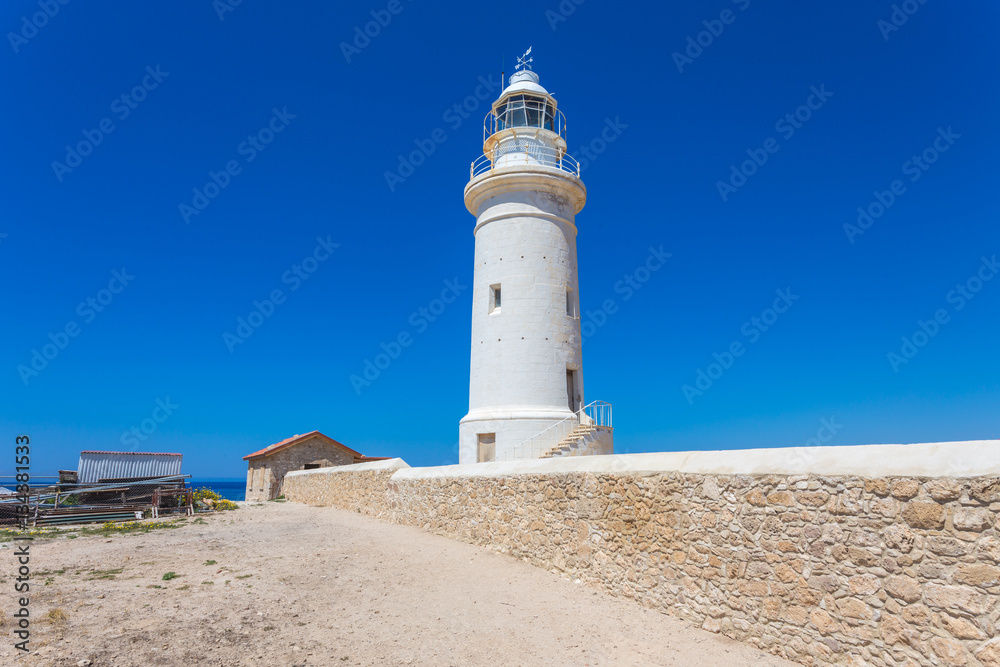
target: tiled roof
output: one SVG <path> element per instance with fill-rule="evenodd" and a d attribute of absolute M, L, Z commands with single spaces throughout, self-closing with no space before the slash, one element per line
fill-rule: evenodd
<path fill-rule="evenodd" d="M 317 436 L 345 450 L 353 455 L 356 461 L 359 459 L 364 460 L 380 460 L 376 458 L 366 457 L 360 453 L 325 435 L 316 430 L 302 435 L 296 435 L 257 451 L 243 457 L 244 460 L 270 455 L 281 449 L 298 444 L 314 436 Z"/>

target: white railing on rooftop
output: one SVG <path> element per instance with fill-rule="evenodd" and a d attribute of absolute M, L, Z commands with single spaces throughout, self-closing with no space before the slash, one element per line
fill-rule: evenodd
<path fill-rule="evenodd" d="M 567 417 L 494 457 L 491 461 L 500 461 L 536 459 L 571 434 L 577 426 L 584 425 L 599 427 L 612 428 L 612 404 L 602 401 L 594 401 Z"/>
<path fill-rule="evenodd" d="M 495 151 L 481 156 L 471 163 L 470 170 L 470 180 L 482 174 L 499 169 L 516 169 L 526 167 L 548 167 L 569 173 L 580 177 L 580 164 L 571 156 L 562 151 L 537 144 L 534 144 L 521 150 L 515 151 L 506 151 L 500 154 Z"/>

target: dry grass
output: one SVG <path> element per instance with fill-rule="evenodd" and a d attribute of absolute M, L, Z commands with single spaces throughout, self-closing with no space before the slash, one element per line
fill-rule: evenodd
<path fill-rule="evenodd" d="M 53 608 L 45 616 L 50 623 L 57 624 L 65 623 L 69 618 L 67 613 L 62 608 Z"/>

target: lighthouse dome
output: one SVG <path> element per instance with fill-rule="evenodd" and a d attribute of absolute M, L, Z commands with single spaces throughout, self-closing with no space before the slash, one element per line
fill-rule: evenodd
<path fill-rule="evenodd" d="M 536 72 L 529 70 L 521 70 L 512 74 L 509 80 L 509 84 L 501 94 L 501 98 L 509 94 L 520 93 L 537 94 L 551 97 L 547 90 L 539 84 L 539 77 Z"/>

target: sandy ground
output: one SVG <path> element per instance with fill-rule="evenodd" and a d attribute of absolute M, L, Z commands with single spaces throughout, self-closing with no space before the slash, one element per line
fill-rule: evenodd
<path fill-rule="evenodd" d="M 792 664 L 731 640 L 693 628 L 683 622 L 483 548 L 341 510 L 268 502 L 204 518 L 207 522 L 145 534 L 49 539 L 32 544 L 32 654 L 20 656 L 12 647 L 10 615 L 14 610 L 12 542 L 0 550 L 0 607 L 6 614 L 0 664 L 33 665 L 138 665 L 673 665 L 689 667 Z M 181 576 L 164 582 L 163 575 L 172 571 Z"/>

